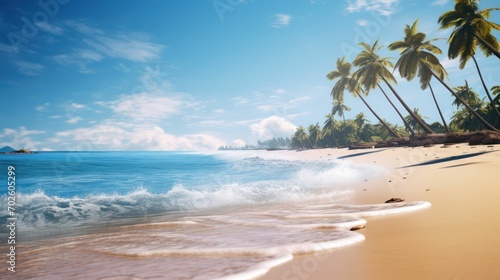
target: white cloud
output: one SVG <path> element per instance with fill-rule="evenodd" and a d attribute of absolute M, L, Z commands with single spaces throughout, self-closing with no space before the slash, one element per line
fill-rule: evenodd
<path fill-rule="evenodd" d="M 184 104 L 180 96 L 169 96 L 166 94 L 162 94 L 148 93 L 144 92 L 144 93 L 133 94 L 124 96 L 116 101 L 106 103 L 107 106 L 119 115 L 138 121 L 150 120 L 158 120 L 167 118 L 171 115 L 179 112 L 180 107 Z"/>
<path fill-rule="evenodd" d="M 79 65 L 81 73 L 95 73 L 87 66 L 91 63 L 99 62 L 107 58 L 117 58 L 129 60 L 135 62 L 149 62 L 159 58 L 162 50 L 165 46 L 151 42 L 146 34 L 136 33 L 122 33 L 104 32 L 100 29 L 91 26 L 83 20 L 69 20 L 65 21 L 66 27 L 75 31 L 68 33 L 79 47 L 75 48 L 68 52 L 52 56 L 53 60 L 60 64 L 67 65 Z M 118 64 L 118 69 L 126 72 L 130 70 L 122 64 Z M 54 30 L 55 26 L 51 26 L 53 34 L 59 31 Z M 47 29 L 49 25 L 42 25 Z"/>
<path fill-rule="evenodd" d="M 103 58 L 103 56 L 99 53 L 98 53 L 93 50 L 87 49 L 80 49 L 75 51 L 74 56 L 87 60 L 95 61 L 97 62 L 102 60 Z"/>
<path fill-rule="evenodd" d="M 142 126 L 124 127 L 122 123 L 106 123 L 87 128 L 82 128 L 59 132 L 53 140 L 62 145 L 70 145 L 78 147 L 84 147 L 88 150 L 99 150 L 103 149 L 108 150 L 187 150 L 191 151 L 210 150 L 214 150 L 226 143 L 215 137 L 208 134 L 187 134 L 178 136 L 166 133 L 160 126 Z"/>
<path fill-rule="evenodd" d="M 246 145 L 246 142 L 240 139 L 237 139 L 233 141 L 233 144 L 237 147 L 242 147 Z"/>
<path fill-rule="evenodd" d="M 13 46 L 1 43 L 0 44 L 0 52 L 12 53 L 17 51 L 17 49 Z"/>
<path fill-rule="evenodd" d="M 249 100 L 247 98 L 241 97 L 236 97 L 231 99 L 231 100 L 235 101 L 234 105 L 240 105 L 248 103 Z"/>
<path fill-rule="evenodd" d="M 359 19 L 355 22 L 360 26 L 365 26 L 369 23 L 365 20 Z"/>
<path fill-rule="evenodd" d="M 348 0 L 347 3 L 348 5 L 346 9 L 347 12 L 352 13 L 363 11 L 374 11 L 380 13 L 381 15 L 388 16 L 393 14 L 399 4 L 399 0 Z"/>
<path fill-rule="evenodd" d="M 65 121 L 66 123 L 71 124 L 75 124 L 84 119 L 80 118 L 82 117 L 76 116 L 78 117 L 73 117 Z"/>
<path fill-rule="evenodd" d="M 444 59 L 440 61 L 441 65 L 445 68 L 448 73 L 459 70 L 459 61 L 458 59 L 454 59 L 452 60 L 448 58 L 444 58 Z"/>
<path fill-rule="evenodd" d="M 164 46 L 150 42 L 138 40 L 126 35 L 121 35 L 117 37 L 96 36 L 96 38 L 84 40 L 86 44 L 93 47 L 102 54 L 115 58 L 121 58 L 137 62 L 148 62 L 158 58 Z"/>
<path fill-rule="evenodd" d="M 443 6 L 449 2 L 449 0 L 437 0 L 433 2 L 430 4 L 433 6 Z"/>
<path fill-rule="evenodd" d="M 129 72 L 130 70 L 130 69 L 121 63 L 119 63 L 119 64 L 115 66 L 115 69 L 120 70 L 118 71 Z"/>
<path fill-rule="evenodd" d="M 40 73 L 44 68 L 44 66 L 40 64 L 35 63 L 31 63 L 22 61 L 16 61 L 15 63 L 18 67 L 18 71 L 24 75 L 33 76 L 40 74 Z"/>
<path fill-rule="evenodd" d="M 29 130 L 22 126 L 16 129 L 5 128 L 0 134 L 0 147 L 7 146 L 11 146 L 16 149 L 23 148 L 30 150 L 38 150 L 40 142 L 32 139 L 32 135 L 33 136 L 46 133 L 45 131 L 35 130 Z"/>
<path fill-rule="evenodd" d="M 51 104 L 49 103 L 43 103 L 45 104 L 36 107 L 35 110 L 41 112 L 47 110 L 47 107 Z"/>
<path fill-rule="evenodd" d="M 295 104 L 302 103 L 306 101 L 311 99 L 311 97 L 309 96 L 300 96 L 302 97 L 295 98 L 289 101 L 288 103 L 291 104 Z"/>
<path fill-rule="evenodd" d="M 292 18 L 290 15 L 284 14 L 275 14 L 275 18 L 271 25 L 274 28 L 282 28 L 287 27 L 290 23 Z"/>
<path fill-rule="evenodd" d="M 46 22 L 39 22 L 35 24 L 37 27 L 46 32 L 56 35 L 60 35 L 64 34 L 64 29 L 63 29 L 60 27 L 50 24 Z"/>
<path fill-rule="evenodd" d="M 68 26 L 82 34 L 87 35 L 104 34 L 104 32 L 98 28 L 90 27 L 88 24 L 81 20 L 66 20 L 64 23 Z"/>
<path fill-rule="evenodd" d="M 74 103 L 73 101 L 70 106 L 75 109 L 81 109 L 86 108 L 86 106 L 82 104 Z"/>
<path fill-rule="evenodd" d="M 273 90 L 274 92 L 274 93 L 278 94 L 282 94 L 286 93 L 286 90 L 284 89 L 280 89 L 282 88 Z"/>
<path fill-rule="evenodd" d="M 276 116 L 272 116 L 262 120 L 258 123 L 255 123 L 250 126 L 252 133 L 257 139 L 262 140 L 266 140 L 270 139 L 274 137 L 289 137 L 296 131 L 296 126 L 283 118 Z"/>

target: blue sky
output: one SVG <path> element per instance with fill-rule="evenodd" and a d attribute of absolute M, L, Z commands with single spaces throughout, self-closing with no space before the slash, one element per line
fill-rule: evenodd
<path fill-rule="evenodd" d="M 333 84 L 324 77 L 334 68 L 336 59 L 345 55 L 350 62 L 359 50 L 357 43 L 363 41 L 372 44 L 378 37 L 383 45 L 402 39 L 404 26 L 420 18 L 419 30 L 428 34 L 428 38 L 447 38 L 452 30 L 440 30 L 436 20 L 442 13 L 453 8 L 453 1 L 371 0 L 328 1 L 240 0 L 100 1 L 52 0 L 29 1 L 4 0 L 0 2 L 0 85 L 1 93 L 0 114 L 0 146 L 7 145 L 35 150 L 210 150 L 222 145 L 238 146 L 281 136 L 290 136 L 298 125 L 322 124 L 331 107 L 330 91 Z M 398 77 L 396 88 L 411 107 L 418 107 L 431 123 L 439 118 L 428 91 L 421 91 L 416 80 L 409 83 Z M 446 59 L 447 47 L 445 39 L 435 42 L 444 52 L 439 57 L 449 73 L 448 83 L 453 86 L 463 85 L 465 79 L 481 96 L 485 96 L 471 60 L 464 70 L 457 69 L 458 62 Z M 477 54 L 488 87 L 498 84 L 498 59 Z M 384 119 L 398 124 L 397 115 L 389 110 L 379 91 L 373 90 L 367 99 Z M 432 82 L 447 118 L 453 115 L 452 97 L 439 83 Z M 347 97 L 345 103 L 353 110 L 345 115 L 350 119 L 362 110 L 374 124 L 375 120 L 358 99 Z M 479 2 L 482 9 L 499 5 L 492 0 Z M 399 53 L 387 51 L 384 47 L 380 54 L 397 59 Z M 492 12 L 491 21 L 500 22 L 500 12 Z"/>

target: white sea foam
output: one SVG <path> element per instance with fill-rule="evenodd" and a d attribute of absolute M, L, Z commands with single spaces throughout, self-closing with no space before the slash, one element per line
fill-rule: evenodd
<path fill-rule="evenodd" d="M 354 192 L 349 186 L 358 180 L 376 175 L 379 170 L 368 166 L 361 166 L 340 162 L 335 163 L 323 162 L 312 164 L 299 161 L 269 160 L 264 160 L 253 158 L 247 158 L 235 162 L 232 166 L 237 173 L 239 169 L 246 170 L 253 168 L 263 168 L 270 170 L 282 168 L 293 171 L 288 179 L 280 180 L 271 180 L 264 178 L 251 181 L 234 181 L 229 180 L 212 181 L 199 185 L 187 185 L 180 183 L 167 187 L 164 193 L 154 193 L 148 190 L 146 186 L 124 194 L 93 194 L 82 197 L 74 197 L 70 198 L 48 195 L 43 191 L 39 190 L 30 194 L 18 193 L 16 212 L 20 225 L 20 231 L 31 231 L 42 228 L 63 227 L 68 227 L 97 222 L 106 222 L 106 219 L 141 217 L 177 211 L 206 210 L 222 208 L 270 204 L 301 203 L 307 201 L 329 201 L 333 202 L 345 200 Z M 0 213 L 0 220 L 5 220 L 7 216 L 6 209 L 1 208 Z M 2 205 L 7 199 L 5 195 L 0 198 Z"/>
<path fill-rule="evenodd" d="M 339 205 L 331 204 L 263 207 L 248 211 L 223 211 L 217 214 L 205 215 L 201 213 L 172 219 L 165 221 L 153 221 L 149 223 L 117 227 L 101 233 L 72 237 L 68 237 L 44 243 L 43 250 L 36 246 L 24 245 L 26 270 L 21 271 L 20 277 L 29 276 L 31 264 L 35 265 L 37 276 L 49 271 L 51 277 L 83 276 L 102 279 L 115 279 L 112 277 L 128 277 L 134 279 L 165 277 L 172 279 L 254 279 L 265 274 L 271 268 L 291 260 L 294 255 L 317 253 L 354 245 L 363 241 L 365 237 L 359 232 L 349 231 L 350 227 L 356 227 L 367 223 L 359 216 L 368 216 L 396 214 L 430 207 L 428 202 L 406 202 L 402 203 L 365 205 Z M 77 266 L 68 259 L 86 259 L 85 264 Z M 76 254 L 68 258 L 67 254 Z M 49 279 L 41 276 L 37 279 Z"/>

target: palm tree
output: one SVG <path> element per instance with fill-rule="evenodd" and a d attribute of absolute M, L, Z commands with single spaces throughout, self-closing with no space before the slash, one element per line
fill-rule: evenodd
<path fill-rule="evenodd" d="M 369 121 L 364 114 L 364 113 L 360 112 L 362 113 L 357 114 L 354 120 L 354 121 L 358 127 L 358 132 L 357 130 L 358 137 L 360 140 L 365 141 L 371 141 L 370 136 L 374 134 L 374 130 L 372 126 L 369 123 Z"/>
<path fill-rule="evenodd" d="M 347 111 L 347 112 L 351 111 L 351 108 L 350 108 L 343 103 L 338 100 L 334 100 L 333 102 L 333 106 L 331 111 L 332 115 L 338 115 L 338 116 L 343 118 L 343 122 L 345 123 L 345 117 L 344 112 Z"/>
<path fill-rule="evenodd" d="M 386 129 L 395 137 L 399 137 L 399 135 L 395 132 L 392 129 L 371 107 L 366 101 L 363 97 L 362 91 L 358 84 L 351 76 L 351 72 L 352 64 L 346 61 L 345 56 L 341 59 L 337 59 L 336 64 L 337 69 L 330 72 L 327 76 L 328 79 L 332 81 L 338 79 L 331 91 L 331 95 L 334 100 L 338 100 L 339 102 L 343 102 L 344 94 L 344 90 L 348 90 L 355 97 L 359 97 L 365 105 Z"/>
<path fill-rule="evenodd" d="M 319 125 L 319 123 L 315 124 L 317 125 L 309 125 L 308 129 L 309 133 L 309 141 L 313 147 L 317 147 L 318 143 L 320 142 L 322 138 L 322 134 L 321 129 Z"/>
<path fill-rule="evenodd" d="M 473 108 L 477 108 L 481 102 L 479 96 L 475 91 L 470 88 L 469 87 L 467 81 L 465 81 L 465 86 L 459 86 L 454 88 L 454 89 L 457 93 L 457 95 L 461 97 L 462 100 L 467 102 L 467 104 Z M 457 106 L 458 110 L 460 106 L 464 106 L 462 102 L 461 102 L 459 98 L 455 98 L 452 104 Z"/>
<path fill-rule="evenodd" d="M 497 105 L 495 104 L 500 104 L 500 86 L 496 85 L 498 86 L 494 86 L 490 89 L 494 92 L 492 92 L 496 97 L 494 99 L 494 104 Z"/>
<path fill-rule="evenodd" d="M 406 78 L 409 82 L 418 75 L 420 79 L 420 86 L 423 91 L 428 87 L 429 87 L 435 104 L 445 128 L 448 133 L 450 132 L 435 96 L 434 92 L 430 83 L 432 76 L 427 67 L 422 67 L 423 61 L 429 61 L 428 57 L 431 56 L 442 53 L 440 49 L 431 43 L 433 40 L 424 41 L 426 36 L 425 33 L 417 32 L 418 18 L 412 26 L 406 25 L 404 30 L 405 36 L 403 41 L 397 41 L 387 46 L 391 50 L 400 50 L 401 55 L 396 64 L 394 69 L 398 69 L 401 77 Z M 441 64 L 431 65 L 435 72 L 443 79 L 447 74 L 444 68 Z M 438 59 L 432 59 L 432 61 L 436 61 Z"/>
<path fill-rule="evenodd" d="M 490 12 L 494 10 L 500 10 L 500 8 L 491 8 L 479 11 L 477 0 L 455 0 L 454 10 L 447 11 L 439 17 L 438 22 L 441 26 L 441 29 L 445 29 L 455 27 L 449 39 L 449 54 L 450 58 L 455 58 L 460 54 L 461 65 L 465 65 L 471 54 L 473 55 L 478 44 L 487 57 L 492 54 L 500 58 L 500 53 L 499 51 L 500 45 L 496 38 L 491 33 L 493 29 L 500 30 L 500 25 L 490 21 L 486 20 L 490 16 Z"/>
<path fill-rule="evenodd" d="M 335 136 L 336 132 L 336 130 L 337 132 L 339 127 L 337 122 L 334 118 L 334 115 L 332 114 L 328 114 L 324 117 L 326 117 L 326 119 L 324 123 L 322 134 L 323 134 L 323 139 L 326 139 L 328 135 L 329 136 L 332 137 L 334 141 L 336 146 L 338 147 L 338 142 Z"/>
<path fill-rule="evenodd" d="M 405 117 L 405 118 L 410 125 L 415 131 L 421 132 L 422 128 L 419 128 L 418 122 L 410 115 L 409 115 Z M 419 118 L 423 120 L 423 119 L 427 117 L 425 117 L 420 114 L 418 108 L 415 108 L 414 110 L 414 114 L 418 116 Z"/>
<path fill-rule="evenodd" d="M 478 120 L 480 119 L 474 117 L 466 107 L 464 107 L 459 110 L 455 112 L 452 118 L 452 122 L 450 124 L 453 128 L 466 131 L 475 131 L 484 129 L 484 124 Z M 487 110 L 487 103 L 480 101 L 475 107 L 474 112 L 483 116 L 488 117 L 488 113 L 492 111 Z"/>
<path fill-rule="evenodd" d="M 357 114 L 354 120 L 360 130 L 369 122 L 365 115 L 363 114 L 365 113 L 359 112 L 361 113 Z"/>
<path fill-rule="evenodd" d="M 359 81 L 367 91 L 378 86 L 380 88 L 379 80 L 383 80 L 387 86 L 388 86 L 399 101 L 411 116 L 416 119 L 419 124 L 424 130 L 427 133 L 433 133 L 433 131 L 421 120 L 414 113 L 399 95 L 391 85 L 389 81 L 396 82 L 394 77 L 387 67 L 392 67 L 392 63 L 386 58 L 380 57 L 376 52 L 382 47 L 378 47 L 378 40 L 371 46 L 363 42 L 358 44 L 365 49 L 360 53 L 359 53 L 353 62 L 354 66 L 359 66 L 359 68 L 354 75 L 355 79 Z"/>
<path fill-rule="evenodd" d="M 312 146 L 310 143 L 308 138 L 309 138 L 307 134 L 302 126 L 298 126 L 292 138 L 292 148 L 297 149 L 301 149 L 306 148 L 304 149 L 312 148 Z"/>
<path fill-rule="evenodd" d="M 444 80 L 439 77 L 433 70 L 430 65 L 436 65 L 440 64 L 438 59 L 434 57 L 428 57 L 429 61 L 425 61 L 421 65 L 429 70 L 433 77 L 437 79 L 448 91 L 464 105 L 469 112 L 477 118 L 479 122 L 483 125 L 485 129 L 487 129 L 500 132 L 500 130 L 499 130 L 492 125 L 487 121 L 473 108 L 454 91 L 450 86 L 446 84 Z"/>
<path fill-rule="evenodd" d="M 500 111 L 495 105 L 486 85 L 474 54 L 478 45 L 487 57 L 493 53 L 500 59 L 500 53 L 499 51 L 500 45 L 496 38 L 491 33 L 493 29 L 500 30 L 500 25 L 490 21 L 486 20 L 490 15 L 490 11 L 495 10 L 500 10 L 500 8 L 492 8 L 480 11 L 478 7 L 478 1 L 472 0 L 455 0 L 455 6 L 454 10 L 446 12 L 439 17 L 438 21 L 441 25 L 441 29 L 455 27 L 448 40 L 449 46 L 448 55 L 450 59 L 454 59 L 460 55 L 460 69 L 464 68 L 470 57 L 474 62 L 484 89 L 496 113 L 500 118 Z"/>

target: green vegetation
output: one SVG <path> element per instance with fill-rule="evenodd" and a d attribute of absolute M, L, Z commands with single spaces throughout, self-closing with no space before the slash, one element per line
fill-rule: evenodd
<path fill-rule="evenodd" d="M 500 25 L 487 20 L 491 11 L 500 10 L 500 8 L 479 9 L 479 0 L 455 0 L 454 9 L 443 13 L 438 20 L 441 29 L 454 28 L 448 40 L 448 58 L 453 59 L 460 57 L 460 69 L 463 69 L 471 57 L 474 62 L 479 76 L 489 102 L 485 102 L 468 85 L 451 88 L 445 81 L 448 74 L 436 55 L 441 55 L 443 51 L 431 43 L 437 39 L 426 39 L 426 34 L 418 31 L 418 19 L 411 26 L 407 24 L 403 31 L 403 40 L 389 44 L 388 49 L 392 51 L 399 51 L 400 55 L 394 67 L 389 58 L 381 57 L 378 53 L 383 46 L 379 46 L 379 39 L 372 45 L 363 42 L 359 44 L 363 49 L 350 64 L 345 57 L 336 60 L 336 69 L 327 74 L 327 79 L 335 82 L 331 91 L 332 101 L 332 112 L 327 115 L 322 128 L 317 124 L 308 126 L 307 131 L 303 126 L 298 127 L 291 140 L 291 148 L 302 149 L 350 145 L 354 143 L 377 142 L 389 139 L 420 134 L 475 131 L 485 129 L 500 132 L 500 85 L 490 87 L 491 93 L 484 81 L 475 56 L 477 48 L 487 56 L 495 55 L 492 59 L 500 59 L 500 44 L 492 34 L 492 30 L 500 30 Z M 391 84 L 397 83 L 393 71 L 398 71 L 400 76 L 411 82 L 417 76 L 422 90 L 429 88 L 434 103 L 442 121 L 428 124 L 418 108 L 411 109 Z M 401 118 L 405 128 L 386 122 L 364 99 L 373 89 L 379 89 Z M 450 106 L 456 106 L 457 110 L 448 125 L 442 113 L 430 83 L 433 77 L 437 80 L 456 98 Z M 363 113 L 359 113 L 354 119 L 345 119 L 344 112 L 351 110 L 344 102 L 345 91 L 360 99 L 380 123 L 370 124 Z M 387 86 L 407 112 L 407 116 L 402 115 L 388 96 L 382 86 Z M 335 116 L 343 119 L 337 122 Z"/>
<path fill-rule="evenodd" d="M 264 141 L 258 141 L 257 145 L 247 145 L 240 147 L 227 146 L 223 146 L 219 147 L 219 150 L 248 150 L 269 149 L 291 149 L 292 144 L 291 146 L 292 141 L 290 138 L 286 137 L 287 138 L 280 137 L 278 138 L 274 138 Z"/>

